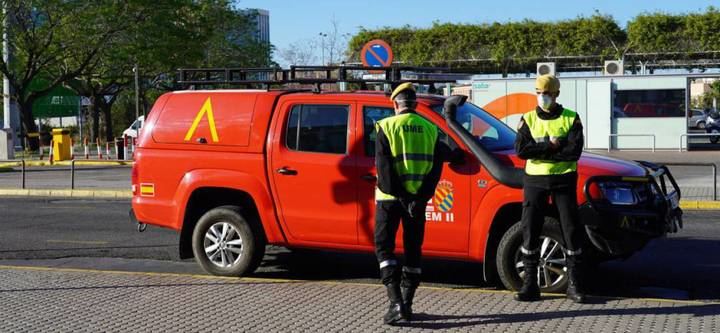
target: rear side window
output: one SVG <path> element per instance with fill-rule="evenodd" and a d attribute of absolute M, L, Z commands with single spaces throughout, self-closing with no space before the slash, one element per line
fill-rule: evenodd
<path fill-rule="evenodd" d="M 326 153 L 343 154 L 347 153 L 347 142 L 349 107 L 345 105 L 297 105 L 292 108 L 288 121 L 286 133 L 286 145 L 289 149 L 297 151 Z"/>

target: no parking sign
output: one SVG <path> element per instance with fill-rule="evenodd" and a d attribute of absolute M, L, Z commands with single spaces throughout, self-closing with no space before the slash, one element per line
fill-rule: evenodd
<path fill-rule="evenodd" d="M 369 42 L 364 45 L 361 51 L 360 56 L 362 64 L 367 67 L 388 67 L 392 64 L 393 58 L 393 53 L 388 43 L 382 40 L 377 39 Z"/>

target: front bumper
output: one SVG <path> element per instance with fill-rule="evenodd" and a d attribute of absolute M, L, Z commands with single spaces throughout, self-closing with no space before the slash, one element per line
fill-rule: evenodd
<path fill-rule="evenodd" d="M 636 161 L 648 170 L 647 175 L 643 177 L 601 176 L 592 176 L 586 180 L 583 191 L 587 202 L 579 207 L 579 211 L 581 220 L 585 226 L 589 239 L 601 252 L 617 256 L 628 255 L 640 249 L 651 239 L 663 236 L 668 232 L 673 233 L 682 228 L 682 211 L 679 207 L 681 192 L 668 167 L 642 161 Z M 605 199 L 593 199 L 590 192 L 592 185 L 601 182 L 619 182 L 644 184 L 648 190 L 643 200 L 633 205 L 623 205 L 613 204 Z"/>

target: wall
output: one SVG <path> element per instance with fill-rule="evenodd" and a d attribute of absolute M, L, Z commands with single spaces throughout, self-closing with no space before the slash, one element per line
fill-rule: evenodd
<path fill-rule="evenodd" d="M 652 149 L 652 137 L 619 137 L 611 139 L 610 134 L 640 134 L 655 135 L 657 149 L 678 149 L 680 136 L 687 132 L 686 119 L 682 117 L 668 118 L 612 118 L 613 90 L 678 89 L 686 89 L 688 77 L 680 75 L 673 76 L 623 76 L 611 77 L 565 78 L 561 77 L 561 91 L 557 102 L 577 112 L 583 122 L 585 133 L 585 149 L 607 149 L 611 142 L 613 149 Z M 472 102 L 506 123 L 514 129 L 524 113 L 534 109 L 537 102 L 534 92 L 534 78 L 529 79 L 496 79 L 474 80 L 472 88 Z"/>

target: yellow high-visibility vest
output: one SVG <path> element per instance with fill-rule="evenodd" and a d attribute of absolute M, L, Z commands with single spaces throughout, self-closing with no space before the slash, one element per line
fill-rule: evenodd
<path fill-rule="evenodd" d="M 434 155 L 434 149 L 438 134 L 437 126 L 415 113 L 403 113 L 380 120 L 376 124 L 377 132 L 381 129 L 388 140 L 393 160 L 393 167 L 400 178 L 407 193 L 416 194 L 422 184 L 423 179 L 432 170 Z M 395 197 L 376 188 L 375 197 L 376 201 L 395 200 Z"/>
<path fill-rule="evenodd" d="M 564 109 L 558 118 L 549 120 L 544 120 L 538 117 L 535 110 L 524 114 L 523 119 L 527 125 L 535 141 L 539 143 L 544 142 L 549 142 L 552 137 L 563 139 L 567 138 L 569 132 L 574 122 L 576 116 L 575 112 L 569 109 Z M 529 175 L 559 175 L 577 171 L 577 161 L 557 161 L 533 159 L 526 160 L 525 172 Z"/>

